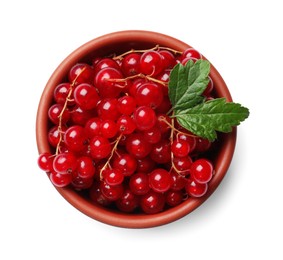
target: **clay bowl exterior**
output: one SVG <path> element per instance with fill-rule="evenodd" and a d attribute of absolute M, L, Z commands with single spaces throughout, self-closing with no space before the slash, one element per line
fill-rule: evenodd
<path fill-rule="evenodd" d="M 119 54 L 131 49 L 146 49 L 154 47 L 156 44 L 178 50 L 182 51 L 191 46 L 179 40 L 163 34 L 147 31 L 121 31 L 112 33 L 99 37 L 88 42 L 80 47 L 68 56 L 57 68 L 51 76 L 44 89 L 39 103 L 36 122 L 36 132 L 37 144 L 39 153 L 52 151 L 47 136 L 49 127 L 48 110 L 53 101 L 53 90 L 57 85 L 65 80 L 68 72 L 73 65 L 78 62 L 89 62 L 95 57 L 100 57 L 115 53 Z M 145 228 L 158 226 L 170 223 L 185 216 L 194 210 L 204 202 L 213 193 L 220 183 L 225 175 L 228 169 L 232 159 L 236 142 L 236 127 L 230 134 L 219 134 L 215 149 L 209 156 L 213 162 L 215 167 L 215 175 L 209 184 L 209 188 L 205 196 L 200 198 L 190 198 L 177 206 L 156 214 L 151 215 L 143 214 L 128 214 L 108 209 L 92 203 L 91 201 L 77 192 L 70 188 L 56 188 L 61 195 L 72 205 L 83 213 L 92 218 L 99 221 L 110 225 L 127 228 Z M 230 93 L 226 85 L 221 76 L 211 63 L 211 71 L 210 76 L 213 78 L 215 95 L 219 97 L 225 97 L 228 101 L 232 101 Z"/>

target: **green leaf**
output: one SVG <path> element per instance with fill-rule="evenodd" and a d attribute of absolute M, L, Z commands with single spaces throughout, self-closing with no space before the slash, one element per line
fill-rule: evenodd
<path fill-rule="evenodd" d="M 204 101 L 204 97 L 201 95 L 205 89 L 208 84 L 209 80 L 208 76 L 210 71 L 210 64 L 208 61 L 199 59 L 195 63 L 193 60 L 189 60 L 185 66 L 181 64 L 177 64 L 172 70 L 170 74 L 170 78 L 168 88 L 169 95 L 170 101 L 172 105 L 172 110 L 180 110 L 190 108 Z"/>
<path fill-rule="evenodd" d="M 249 110 L 237 103 L 230 102 L 226 102 L 225 98 L 219 98 L 206 102 L 184 110 L 180 110 L 176 111 L 174 116 L 182 126 L 196 135 L 208 139 L 213 142 L 217 137 L 216 131 L 227 133 L 232 131 L 232 127 L 240 124 L 240 122 L 245 120 L 249 115 Z"/>

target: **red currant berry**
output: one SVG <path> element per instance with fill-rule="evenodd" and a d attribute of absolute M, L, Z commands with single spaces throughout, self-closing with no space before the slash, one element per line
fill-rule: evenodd
<path fill-rule="evenodd" d="M 163 69 L 163 64 L 162 57 L 157 51 L 153 51 L 151 50 L 143 53 L 140 59 L 140 67 L 141 73 L 145 74 L 146 75 L 155 76 L 159 74 Z"/>
<path fill-rule="evenodd" d="M 153 109 L 149 107 L 145 106 L 141 106 L 137 108 L 134 113 L 133 116 L 134 121 L 138 130 L 145 131 L 143 130 L 148 130 L 154 126 L 156 122 L 156 115 Z"/>
<path fill-rule="evenodd" d="M 63 109 L 63 105 L 59 104 L 54 104 L 49 108 L 48 113 L 49 118 L 54 124 L 58 125 L 61 119 L 61 124 L 65 124 L 70 118 L 70 113 L 68 108 L 65 108 L 64 112 L 62 114 Z"/>
<path fill-rule="evenodd" d="M 157 116 L 157 125 L 163 135 L 164 134 L 170 132 L 171 128 L 170 129 L 171 122 L 171 118 L 168 116 L 164 114 L 161 114 Z"/>
<path fill-rule="evenodd" d="M 165 195 L 166 204 L 172 207 L 179 205 L 183 200 L 183 195 L 181 191 L 175 191 L 172 190 L 168 191 Z"/>
<path fill-rule="evenodd" d="M 137 74 L 140 73 L 140 59 L 141 55 L 137 53 L 133 53 L 126 55 L 123 59 L 121 65 L 122 71 L 124 75 L 128 77 L 128 76 L 132 76 Z"/>
<path fill-rule="evenodd" d="M 161 140 L 161 141 L 153 145 L 152 149 L 150 153 L 150 156 L 156 163 L 161 164 L 165 164 L 171 161 L 171 146 L 169 141 L 165 140 Z"/>
<path fill-rule="evenodd" d="M 134 194 L 139 195 L 144 195 L 149 192 L 150 189 L 148 175 L 144 173 L 135 173 L 130 177 L 129 184 L 130 189 Z"/>
<path fill-rule="evenodd" d="M 87 83 L 91 84 L 93 80 L 93 69 L 88 64 L 84 63 L 78 63 L 75 65 L 70 69 L 68 77 L 69 77 L 69 82 L 70 80 L 71 84 L 76 85 L 83 83 Z"/>
<path fill-rule="evenodd" d="M 39 168 L 46 172 L 51 172 L 49 171 L 53 170 L 53 158 L 51 154 L 52 153 L 45 152 L 47 153 L 43 153 L 39 155 L 38 160 L 38 164 Z"/>
<path fill-rule="evenodd" d="M 134 111 L 136 107 L 136 103 L 135 99 L 131 96 L 124 96 L 118 99 L 118 103 L 117 107 L 120 113 L 124 115 L 131 115 Z"/>
<path fill-rule="evenodd" d="M 207 183 L 202 184 L 195 181 L 191 179 L 189 179 L 185 187 L 186 191 L 190 196 L 198 198 L 198 197 L 202 197 L 207 191 L 208 187 Z"/>
<path fill-rule="evenodd" d="M 142 134 L 140 134 L 136 133 L 129 136 L 126 141 L 126 148 L 129 154 L 133 155 L 136 158 L 143 158 L 147 156 L 150 153 L 151 149 L 151 144 L 148 143 L 145 139 Z"/>
<path fill-rule="evenodd" d="M 112 120 L 104 120 L 103 122 L 102 120 L 100 131 L 101 131 L 101 135 L 104 137 L 109 139 L 110 138 L 114 137 L 116 135 L 118 131 L 118 127 L 116 123 Z"/>
<path fill-rule="evenodd" d="M 159 53 L 161 55 L 162 59 L 162 67 L 165 69 L 170 68 L 170 69 L 174 67 L 177 63 L 177 62 L 174 56 L 170 51 L 164 50 L 160 50 Z"/>
<path fill-rule="evenodd" d="M 109 119 L 115 121 L 119 118 L 120 114 L 118 110 L 118 100 L 114 98 L 107 98 L 100 101 L 97 106 L 97 112 L 99 116 L 102 120 Z"/>
<path fill-rule="evenodd" d="M 126 189 L 120 198 L 116 201 L 116 205 L 119 210 L 123 212 L 129 213 L 133 211 L 138 207 L 139 203 L 139 201 L 136 195 L 135 195 L 128 189 Z"/>
<path fill-rule="evenodd" d="M 57 155 L 56 155 L 53 162 L 53 167 L 55 171 L 61 174 L 69 174 L 74 172 L 77 166 L 77 160 L 75 156 L 71 153 L 61 153 Z"/>
<path fill-rule="evenodd" d="M 147 80 L 142 78 L 136 78 L 138 79 L 134 79 L 131 86 L 129 87 L 128 91 L 130 96 L 135 97 L 137 90 L 143 83 L 147 82 Z"/>
<path fill-rule="evenodd" d="M 81 190 L 88 189 L 92 186 L 93 182 L 93 178 L 84 178 L 80 177 L 76 172 L 73 174 L 73 178 L 71 184 L 74 189 L 79 191 Z"/>
<path fill-rule="evenodd" d="M 136 128 L 136 125 L 134 121 L 131 117 L 124 115 L 122 115 L 117 121 L 118 130 L 119 130 L 121 134 L 125 135 L 129 135 L 129 134 L 133 133 Z"/>
<path fill-rule="evenodd" d="M 147 141 L 148 142 L 152 144 L 158 143 L 161 140 L 162 136 L 160 129 L 156 126 L 153 127 L 148 130 L 145 130 L 143 133 L 144 137 Z"/>
<path fill-rule="evenodd" d="M 73 125 L 67 129 L 64 135 L 64 142 L 69 150 L 73 151 L 74 152 L 79 152 L 83 150 L 87 144 L 87 139 L 85 135 L 84 128 L 81 126 L 77 125 Z"/>
<path fill-rule="evenodd" d="M 71 84 L 69 83 L 60 83 L 55 89 L 53 95 L 54 93 L 54 99 L 56 103 L 64 105 L 69 94 L 71 88 Z M 74 102 L 68 100 L 68 105 L 74 105 Z M 69 99 L 73 99 L 73 95 L 71 93 L 71 97 L 70 95 Z"/>
<path fill-rule="evenodd" d="M 178 134 L 178 140 L 184 140 L 189 143 L 190 147 L 190 152 L 191 152 L 195 149 L 197 141 L 197 137 L 192 134 L 191 132 L 187 131 L 182 128 L 181 131 L 185 133 L 181 134 Z"/>
<path fill-rule="evenodd" d="M 101 125 L 102 123 L 100 118 L 96 117 L 89 119 L 86 123 L 84 128 L 85 132 L 85 135 L 89 138 L 91 138 L 95 136 L 100 135 L 101 129 Z"/>
<path fill-rule="evenodd" d="M 89 147 L 90 149 L 90 153 L 93 159 L 101 159 L 106 158 L 110 155 L 111 151 L 111 145 L 107 138 L 100 136 L 94 136 L 90 141 Z"/>
<path fill-rule="evenodd" d="M 178 172 L 179 175 L 185 176 L 189 174 L 190 172 L 190 168 L 192 164 L 192 160 L 190 156 L 185 156 L 187 157 L 174 157 L 173 160 L 174 166 Z"/>
<path fill-rule="evenodd" d="M 206 159 L 199 159 L 195 161 L 194 161 L 191 166 L 190 169 L 191 176 L 196 182 L 201 183 L 206 183 L 210 181 L 212 177 L 213 173 L 213 166 L 211 162 Z"/>
<path fill-rule="evenodd" d="M 98 89 L 100 97 L 105 98 L 111 98 L 118 97 L 121 92 L 126 85 L 125 82 L 119 82 L 118 80 L 123 78 L 122 74 L 119 70 L 112 68 L 107 67 L 99 71 L 95 77 L 94 82 L 94 86 Z"/>
<path fill-rule="evenodd" d="M 111 201 L 106 198 L 102 193 L 101 191 L 99 182 L 94 182 L 90 189 L 89 190 L 89 194 L 91 201 L 92 201 L 100 205 L 105 206 L 109 206 L 111 203 Z"/>
<path fill-rule="evenodd" d="M 173 180 L 169 172 L 161 168 L 157 168 L 159 169 L 156 169 L 149 174 L 149 184 L 150 186 L 154 191 L 162 193 L 167 191 L 171 188 Z"/>
<path fill-rule="evenodd" d="M 205 95 L 203 96 L 209 97 L 212 91 L 213 91 L 214 85 L 212 80 L 210 76 L 209 78 L 209 82 L 207 86 L 202 95 Z"/>
<path fill-rule="evenodd" d="M 95 173 L 95 169 L 93 161 L 90 157 L 86 156 L 83 156 L 78 158 L 77 163 L 78 165 L 76 170 L 78 174 L 79 177 L 82 178 L 89 179 L 93 177 Z"/>
<path fill-rule="evenodd" d="M 171 149 L 174 156 L 181 157 L 185 157 L 189 154 L 190 150 L 190 146 L 189 143 L 184 140 L 180 139 L 178 140 L 174 140 L 172 144 L 171 145 Z"/>
<path fill-rule="evenodd" d="M 115 157 L 114 158 L 113 163 L 113 167 L 118 170 L 122 172 L 124 176 L 129 176 L 133 174 L 136 171 L 137 167 L 137 161 L 132 155 L 128 154 L 124 153 L 126 154 L 120 154 Z"/>
<path fill-rule="evenodd" d="M 192 48 L 189 48 L 185 50 L 182 55 L 182 59 L 188 58 L 201 59 L 202 59 L 202 55 L 196 50 Z"/>
<path fill-rule="evenodd" d="M 75 103 L 83 109 L 88 110 L 95 108 L 99 100 L 99 97 L 97 92 L 95 88 L 91 85 L 86 83 L 82 83 L 75 88 L 74 93 L 74 97 Z"/>
<path fill-rule="evenodd" d="M 137 172 L 149 173 L 150 172 L 155 168 L 156 164 L 149 156 L 143 158 L 137 159 Z"/>
<path fill-rule="evenodd" d="M 107 199 L 111 201 L 115 201 L 122 197 L 124 191 L 123 184 L 117 185 L 112 186 L 108 184 L 107 183 L 102 181 L 100 184 L 100 188 L 101 192 L 104 196 Z"/>
<path fill-rule="evenodd" d="M 120 68 L 118 64 L 113 59 L 109 58 L 103 58 L 101 59 L 95 64 L 94 69 L 94 75 L 95 75 L 100 71 L 103 69 L 108 68 L 112 68 L 118 70 L 120 70 Z"/>
<path fill-rule="evenodd" d="M 181 190 L 186 186 L 187 180 L 186 178 L 175 172 L 172 172 L 171 174 L 172 180 L 172 184 L 171 189 L 175 191 L 177 191 Z"/>
<path fill-rule="evenodd" d="M 143 106 L 149 106 L 153 108 L 155 108 L 159 106 L 162 102 L 163 98 L 163 93 L 162 88 L 161 86 L 154 83 L 147 82 L 149 83 L 145 83 L 138 87 L 138 88 L 135 94 L 135 98 L 138 105 Z"/>
<path fill-rule="evenodd" d="M 51 146 L 56 147 L 57 147 L 57 146 L 60 141 L 61 136 L 60 135 L 60 131 L 62 135 L 63 133 L 64 135 L 65 130 L 66 132 L 66 127 L 64 126 L 62 126 L 60 130 L 59 130 L 58 126 L 55 126 L 51 128 L 48 133 L 48 141 Z"/>
<path fill-rule="evenodd" d="M 62 174 L 55 172 L 51 172 L 49 177 L 53 185 L 57 187 L 65 187 L 69 185 L 72 181 L 72 174 Z"/>
<path fill-rule="evenodd" d="M 123 182 L 124 178 L 124 176 L 122 172 L 118 169 L 105 169 L 102 173 L 103 178 L 106 183 L 111 186 L 119 185 Z"/>
<path fill-rule="evenodd" d="M 84 110 L 77 106 L 75 107 L 74 107 L 70 113 L 71 114 L 71 118 L 72 124 L 79 125 L 80 125 L 84 126 L 89 119 L 93 117 L 93 112 L 90 110 Z"/>
<path fill-rule="evenodd" d="M 206 151 L 211 147 L 211 142 L 207 139 L 198 137 L 194 138 L 196 139 L 196 145 L 194 151 L 196 153 L 202 153 Z"/>
<path fill-rule="evenodd" d="M 165 199 L 163 194 L 152 191 L 149 191 L 149 192 L 141 197 L 140 204 L 141 209 L 147 214 L 153 214 L 161 212 L 163 210 L 165 203 Z"/>

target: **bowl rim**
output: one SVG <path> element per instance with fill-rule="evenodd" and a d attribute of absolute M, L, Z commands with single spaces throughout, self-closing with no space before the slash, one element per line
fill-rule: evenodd
<path fill-rule="evenodd" d="M 198 198 L 191 198 L 183 202 L 179 205 L 162 212 L 153 215 L 139 214 L 130 214 L 115 212 L 109 210 L 101 207 L 90 202 L 81 197 L 77 192 L 69 188 L 59 188 L 54 186 L 59 193 L 72 205 L 77 209 L 89 217 L 109 225 L 127 228 L 148 228 L 167 224 L 186 216 L 206 201 L 219 185 L 226 174 L 232 160 L 236 144 L 236 127 L 234 127 L 232 132 L 223 135 L 223 147 L 221 147 L 220 155 L 223 160 L 216 165 L 216 173 L 214 177 L 210 182 L 209 189 L 205 196 Z M 134 43 L 136 41 L 141 42 L 145 41 L 151 42 L 155 41 L 161 46 L 167 46 L 174 49 L 183 50 L 192 46 L 168 35 L 152 31 L 138 30 L 124 30 L 110 33 L 100 36 L 89 41 L 79 47 L 67 56 L 58 66 L 52 74 L 47 83 L 42 93 L 38 106 L 36 118 L 36 138 L 38 153 L 48 152 L 50 149 L 47 138 L 48 121 L 47 110 L 52 99 L 53 90 L 62 80 L 62 75 L 65 75 L 72 65 L 82 59 L 88 54 L 90 49 L 101 48 L 107 44 L 113 44 L 113 39 L 117 42 L 124 42 L 129 41 L 129 37 Z M 227 101 L 233 101 L 227 86 L 222 77 L 212 63 L 210 75 L 214 81 L 218 91 L 220 91 L 219 95 L 226 97 Z"/>

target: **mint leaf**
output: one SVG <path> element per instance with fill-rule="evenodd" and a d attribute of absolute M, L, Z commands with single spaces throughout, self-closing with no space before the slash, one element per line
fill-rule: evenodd
<path fill-rule="evenodd" d="M 181 64 L 177 64 L 172 70 L 170 74 L 170 78 L 168 88 L 169 94 L 169 98 L 172 105 L 172 110 L 180 110 L 190 108 L 204 101 L 204 97 L 201 95 L 205 89 L 208 84 L 209 80 L 208 76 L 210 71 L 210 64 L 208 61 L 199 59 L 195 63 L 193 60 L 189 60 L 185 66 Z"/>
<path fill-rule="evenodd" d="M 178 120 L 179 124 L 196 135 L 205 138 L 213 142 L 217 137 L 216 131 L 224 132 L 226 133 L 232 131 L 232 127 L 238 125 L 249 116 L 249 110 L 237 103 L 230 102 L 226 102 L 225 98 L 219 98 L 194 106 L 194 107 L 176 111 L 174 116 Z"/>

